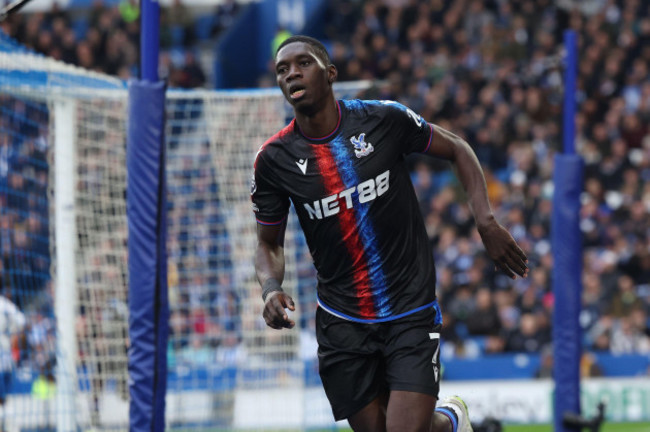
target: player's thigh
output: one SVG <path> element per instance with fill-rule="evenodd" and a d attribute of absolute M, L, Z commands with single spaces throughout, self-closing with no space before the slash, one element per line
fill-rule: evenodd
<path fill-rule="evenodd" d="M 359 411 L 347 418 L 349 423 L 354 432 L 386 432 L 386 414 L 388 399 L 388 392 L 384 392 Z"/>
<path fill-rule="evenodd" d="M 439 390 L 440 370 L 439 365 L 441 325 L 435 322 L 435 315 L 428 310 L 417 313 L 408 320 L 397 322 L 390 326 L 386 336 L 385 358 L 386 362 L 386 379 L 391 391 L 401 391 L 421 393 L 437 398 Z"/>
<path fill-rule="evenodd" d="M 386 428 L 387 432 L 429 432 L 437 398 L 427 394 L 414 392 L 400 391 L 391 391 L 387 409 L 386 420 Z"/>
<path fill-rule="evenodd" d="M 378 396 L 387 391 L 386 383 L 384 378 L 385 366 L 380 347 L 376 342 L 375 327 L 347 321 L 333 316 L 319 308 L 316 314 L 316 334 L 318 342 L 319 371 L 323 385 L 334 415 L 337 420 L 346 419 L 359 412 L 374 401 Z"/>

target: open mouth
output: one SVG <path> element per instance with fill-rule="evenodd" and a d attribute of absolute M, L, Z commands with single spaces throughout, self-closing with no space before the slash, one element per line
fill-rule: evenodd
<path fill-rule="evenodd" d="M 290 90 L 290 95 L 291 99 L 295 100 L 301 98 L 305 93 L 305 89 L 303 88 L 293 88 L 291 89 Z"/>

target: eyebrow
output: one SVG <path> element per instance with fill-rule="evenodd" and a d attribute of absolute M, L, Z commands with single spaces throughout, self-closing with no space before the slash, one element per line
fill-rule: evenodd
<path fill-rule="evenodd" d="M 275 67 L 276 69 L 280 66 L 284 65 L 291 61 L 291 59 L 294 59 L 295 61 L 299 61 L 306 58 L 309 59 L 313 60 L 320 64 L 324 63 L 323 62 L 319 57 L 312 53 L 301 53 L 294 56 L 289 59 L 284 59 L 276 62 Z"/>
<path fill-rule="evenodd" d="M 316 58 L 316 56 L 310 53 L 300 53 L 296 55 L 291 57 L 292 58 L 299 59 L 306 58 Z M 285 63 L 290 60 L 280 60 L 282 61 L 279 61 L 275 64 Z"/>

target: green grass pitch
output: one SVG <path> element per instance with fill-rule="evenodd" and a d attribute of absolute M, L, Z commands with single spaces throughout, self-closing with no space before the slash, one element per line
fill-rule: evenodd
<path fill-rule="evenodd" d="M 604 423 L 599 432 L 650 432 L 650 423 Z M 553 426 L 546 424 L 536 425 L 505 425 L 502 432 L 553 432 Z M 321 429 L 308 429 L 309 432 L 352 432 L 352 430 L 348 428 L 335 428 Z M 188 432 L 191 430 L 179 428 L 180 429 L 170 429 L 176 432 Z M 285 429 L 281 430 L 274 430 L 269 432 L 299 432 L 297 431 L 288 431 Z M 223 429 L 211 429 L 210 432 L 227 432 Z"/>
<path fill-rule="evenodd" d="M 650 423 L 605 423 L 601 428 L 600 432 L 650 432 Z M 550 425 L 506 425 L 504 428 L 504 432 L 553 432 L 553 427 Z"/>
<path fill-rule="evenodd" d="M 650 432 L 650 423 L 606 423 L 601 426 L 600 432 Z M 553 432 L 553 426 L 551 425 L 541 424 L 543 425 L 504 425 L 504 432 Z M 336 431 L 345 432 L 352 432 L 352 429 L 339 429 Z M 325 430 L 321 431 L 313 431 L 316 432 L 326 432 Z M 331 428 L 326 431 L 331 432 Z"/>

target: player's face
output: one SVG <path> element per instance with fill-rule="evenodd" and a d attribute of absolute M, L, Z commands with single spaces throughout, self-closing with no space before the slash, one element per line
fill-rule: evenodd
<path fill-rule="evenodd" d="M 308 113 L 318 110 L 331 92 L 331 81 L 334 77 L 333 67 L 326 65 L 309 44 L 302 42 L 295 42 L 287 45 L 278 52 L 275 65 L 277 82 L 285 97 L 294 107 L 297 111 Z"/>

